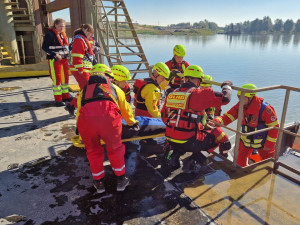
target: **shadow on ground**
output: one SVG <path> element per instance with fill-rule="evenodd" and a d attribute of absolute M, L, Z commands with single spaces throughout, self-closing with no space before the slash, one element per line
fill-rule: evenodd
<path fill-rule="evenodd" d="M 126 154 L 126 163 L 127 173 L 130 177 L 131 183 L 124 192 L 116 192 L 116 180 L 109 165 L 105 166 L 106 172 L 105 182 L 106 192 L 102 194 L 97 194 L 92 186 L 92 180 L 88 163 L 84 149 L 72 147 L 60 152 L 59 156 L 49 159 L 43 158 L 0 173 L 0 200 L 1 206 L 0 217 L 9 221 L 27 225 L 32 224 L 123 224 L 126 220 L 126 224 L 159 224 L 163 222 L 167 224 L 204 224 L 209 220 L 198 207 L 177 188 L 169 182 L 164 181 L 164 179 L 137 149 L 130 149 Z M 152 151 L 158 147 L 152 146 Z"/>

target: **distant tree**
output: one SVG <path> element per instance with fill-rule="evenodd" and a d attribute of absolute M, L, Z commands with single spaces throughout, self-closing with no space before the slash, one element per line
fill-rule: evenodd
<path fill-rule="evenodd" d="M 294 24 L 293 20 L 288 20 L 290 19 L 286 20 L 286 21 L 283 26 L 283 31 L 286 33 L 292 33 L 292 32 L 294 29 Z"/>
<path fill-rule="evenodd" d="M 268 16 L 267 16 L 263 18 L 261 26 L 262 31 L 268 32 L 272 31 L 273 27 L 272 21 L 270 17 Z"/>
<path fill-rule="evenodd" d="M 208 28 L 213 31 L 217 31 L 218 29 L 218 25 L 216 23 L 212 22 L 208 22 Z"/>
<path fill-rule="evenodd" d="M 242 32 L 245 33 L 249 33 L 251 24 L 249 20 L 247 21 L 245 21 L 242 25 Z"/>
<path fill-rule="evenodd" d="M 280 19 L 276 19 L 274 23 L 273 30 L 276 32 L 281 32 L 283 29 L 283 21 Z"/>
<path fill-rule="evenodd" d="M 300 33 L 300 19 L 298 19 L 295 25 L 295 29 L 294 32 L 296 33 Z"/>
<path fill-rule="evenodd" d="M 262 31 L 262 20 L 261 20 L 257 18 L 256 20 L 255 18 L 255 20 L 251 22 L 250 27 L 250 33 L 257 33 L 261 31 Z"/>

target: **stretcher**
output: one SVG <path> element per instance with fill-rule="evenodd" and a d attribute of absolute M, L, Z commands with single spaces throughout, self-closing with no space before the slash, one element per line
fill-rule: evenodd
<path fill-rule="evenodd" d="M 123 139 L 120 141 L 125 142 L 139 140 L 149 139 L 152 138 L 164 137 L 165 135 L 164 131 L 163 133 L 156 134 L 152 135 L 144 136 L 137 136 L 129 138 Z M 78 135 L 76 135 L 71 138 L 71 140 L 72 142 L 75 147 L 83 148 L 85 147 L 83 142 L 82 141 L 80 136 Z M 105 145 L 105 142 L 101 139 L 100 141 L 101 145 Z"/>

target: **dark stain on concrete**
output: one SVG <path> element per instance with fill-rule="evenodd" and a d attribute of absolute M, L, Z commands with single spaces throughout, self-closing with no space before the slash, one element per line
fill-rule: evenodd
<path fill-rule="evenodd" d="M 64 124 L 62 128 L 61 129 L 61 133 L 64 134 L 64 137 L 62 137 L 68 139 L 66 140 L 71 140 L 71 139 L 75 134 L 76 127 L 74 125 Z"/>

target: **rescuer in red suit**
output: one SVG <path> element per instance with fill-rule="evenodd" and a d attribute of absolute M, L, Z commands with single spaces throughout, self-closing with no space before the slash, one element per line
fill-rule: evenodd
<path fill-rule="evenodd" d="M 279 124 L 276 113 L 274 109 L 270 104 L 266 103 L 262 97 L 258 97 L 255 92 L 250 93 L 245 93 L 244 100 L 244 105 L 242 123 L 242 132 L 245 133 L 251 132 L 269 127 L 279 127 Z M 237 164 L 243 167 L 247 166 L 249 157 L 253 151 L 253 150 L 257 150 L 262 160 L 269 158 L 274 157 L 275 151 L 275 147 L 279 131 L 276 129 L 272 129 L 268 131 L 263 132 L 249 136 L 241 136 L 239 146 L 239 150 L 237 160 Z M 227 125 L 234 121 L 238 118 L 239 102 L 222 116 L 215 118 L 211 123 L 212 126 L 214 121 L 223 125 Z M 253 84 L 246 84 L 241 87 L 247 89 L 256 89 L 257 87 Z M 241 92 L 242 91 L 238 91 L 238 96 L 240 99 Z"/>
<path fill-rule="evenodd" d="M 166 125 L 166 137 L 173 150 L 169 164 L 173 167 L 179 167 L 180 165 L 179 157 L 187 152 L 194 152 L 190 158 L 186 171 L 193 173 L 198 173 L 202 167 L 207 165 L 207 151 L 216 145 L 214 132 L 218 132 L 218 130 L 207 131 L 203 130 L 206 122 L 206 116 L 205 109 L 211 107 L 229 104 L 232 92 L 231 87 L 232 83 L 228 81 L 222 84 L 222 92 L 216 92 L 211 89 L 198 89 L 204 77 L 203 71 L 200 66 L 190 65 L 184 72 L 185 83 L 181 85 L 181 87 L 168 95 L 162 111 L 162 117 L 163 121 Z"/>

